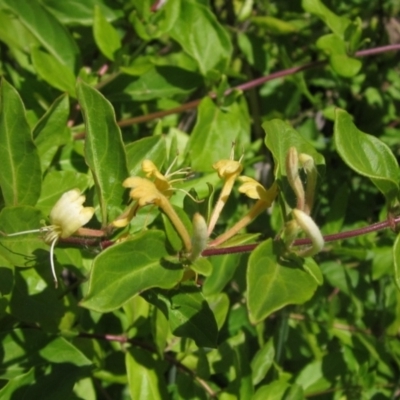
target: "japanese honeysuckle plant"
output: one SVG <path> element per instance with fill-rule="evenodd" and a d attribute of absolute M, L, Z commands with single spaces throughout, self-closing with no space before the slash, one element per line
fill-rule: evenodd
<path fill-rule="evenodd" d="M 81 2 L 40 0 L 0 0 L 0 337 L 2 348 L 0 398 L 81 399 L 250 399 L 361 399 L 398 398 L 400 390 L 400 240 L 397 233 L 399 224 L 400 84 L 398 12 L 397 2 L 288 0 L 278 2 L 182 0 L 178 1 L 130 0 L 125 2 L 96 0 Z"/>

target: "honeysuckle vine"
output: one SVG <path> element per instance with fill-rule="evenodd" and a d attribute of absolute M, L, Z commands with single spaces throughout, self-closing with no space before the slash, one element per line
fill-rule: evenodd
<path fill-rule="evenodd" d="M 280 71 L 275 72 L 265 76 L 257 78 L 245 83 L 233 87 L 225 91 L 224 95 L 227 96 L 234 90 L 246 91 L 262 85 L 267 82 L 316 68 L 322 67 L 328 64 L 328 60 L 321 60 L 319 61 L 311 62 L 300 66 L 288 68 Z M 125 127 L 150 121 L 170 115 L 180 113 L 194 109 L 198 107 L 202 99 L 196 99 L 179 106 L 166 110 L 158 111 L 140 116 L 131 118 L 124 119 L 118 122 L 119 127 Z M 353 56 L 359 58 L 368 57 L 388 52 L 396 51 L 400 51 L 400 44 L 391 44 L 358 51 Z M 84 138 L 85 134 L 86 133 L 82 132 L 74 135 L 75 140 L 80 140 Z M 112 81 L 116 75 L 114 74 L 105 82 L 100 82 L 101 87 L 105 86 L 105 84 Z M 216 94 L 211 92 L 208 96 L 212 98 L 216 98 Z"/>
<path fill-rule="evenodd" d="M 171 184 L 182 179 L 170 179 L 178 174 L 189 174 L 188 168 L 171 173 L 171 166 L 165 174 L 161 173 L 151 160 L 144 160 L 141 166 L 147 177 L 128 177 L 121 184 L 130 190 L 130 197 L 134 202 L 110 225 L 117 229 L 127 226 L 139 208 L 151 205 L 156 206 L 167 216 L 181 238 L 184 248 L 183 254 L 189 262 L 193 262 L 200 256 L 204 257 L 253 251 L 258 243 L 237 246 L 217 248 L 244 228 L 253 220 L 272 205 L 279 192 L 276 180 L 268 190 L 254 179 L 246 176 L 239 176 L 243 169 L 242 160 L 234 161 L 234 146 L 232 146 L 230 159 L 220 160 L 213 165 L 223 183 L 222 189 L 214 207 L 208 224 L 201 214 L 195 213 L 193 219 L 193 232 L 192 237 L 169 201 L 175 190 Z M 305 257 L 314 255 L 322 250 L 325 242 L 345 239 L 388 228 L 393 228 L 400 222 L 400 218 L 389 215 L 387 220 L 365 227 L 345 232 L 323 236 L 310 214 L 314 202 L 317 174 L 314 160 L 309 154 L 298 153 L 295 147 L 290 147 L 286 157 L 286 168 L 288 181 L 296 197 L 296 207 L 291 212 L 292 218 L 286 222 L 282 235 L 288 249 L 303 248 L 294 251 L 299 255 Z M 93 207 L 83 207 L 85 198 L 77 188 L 63 194 L 55 204 L 49 215 L 50 225 L 27 231 L 12 233 L 1 233 L 7 236 L 14 236 L 33 233 L 43 234 L 43 240 L 50 245 L 50 264 L 56 288 L 58 284 L 54 263 L 54 247 L 59 242 L 88 246 L 99 246 L 102 250 L 112 245 L 115 241 L 101 238 L 107 235 L 107 231 L 82 228 L 92 218 L 95 211 Z M 234 186 L 236 180 L 243 182 L 238 191 L 257 201 L 242 219 L 224 233 L 210 241 L 210 236 Z M 298 170 L 303 169 L 307 177 L 305 189 Z M 297 239 L 298 235 L 301 231 L 306 234 L 307 238 Z"/>

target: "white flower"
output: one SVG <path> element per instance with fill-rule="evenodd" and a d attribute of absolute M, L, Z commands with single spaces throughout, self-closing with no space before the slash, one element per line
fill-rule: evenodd
<path fill-rule="evenodd" d="M 54 249 L 55 245 L 60 238 L 67 238 L 73 234 L 90 220 L 94 213 L 94 207 L 83 207 L 83 205 L 85 198 L 79 189 L 73 189 L 63 194 L 51 210 L 49 218 L 51 223 L 51 225 L 36 229 L 9 234 L 6 236 L 14 236 L 38 232 L 45 233 L 44 240 L 47 244 L 50 244 L 50 256 L 51 268 L 55 283 L 56 288 L 58 283 L 54 265 Z"/>
<path fill-rule="evenodd" d="M 70 236 L 91 219 L 94 213 L 94 207 L 82 207 L 86 197 L 82 195 L 79 189 L 73 189 L 63 194 L 51 210 L 49 218 L 50 218 L 51 226 L 47 227 L 50 231 L 46 234 L 45 241 L 48 242 L 52 242 L 55 237 L 60 238 L 65 238 Z"/>
<path fill-rule="evenodd" d="M 41 229 L 46 232 L 44 239 L 46 243 L 51 244 L 50 256 L 52 272 L 57 287 L 57 278 L 55 272 L 53 257 L 54 247 L 59 238 L 66 238 L 74 234 L 77 230 L 88 222 L 92 217 L 94 213 L 94 207 L 82 207 L 86 197 L 82 195 L 79 189 L 73 189 L 63 194 L 51 210 L 49 218 L 50 218 L 51 225 Z"/>

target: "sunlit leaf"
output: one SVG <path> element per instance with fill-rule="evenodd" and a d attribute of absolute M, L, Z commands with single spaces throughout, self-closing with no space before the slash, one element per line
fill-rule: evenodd
<path fill-rule="evenodd" d="M 20 20 L 26 27 L 38 40 L 45 49 L 51 54 L 62 64 L 67 66 L 72 70 L 76 69 L 79 53 L 78 48 L 73 38 L 64 26 L 59 23 L 57 19 L 42 6 L 39 1 L 23 0 L 16 1 L 12 0 L 3 0 L 3 2 Z"/>
<path fill-rule="evenodd" d="M 119 244 L 113 246 L 101 253 L 94 261 L 90 279 L 89 292 L 81 304 L 86 307 L 94 310 L 103 312 L 110 311 L 119 307 L 126 301 L 143 291 L 152 287 L 171 288 L 178 283 L 183 274 L 183 270 L 179 265 L 175 265 L 165 259 L 168 255 L 165 246 L 165 236 L 159 231 L 149 231 L 138 235 Z"/>
<path fill-rule="evenodd" d="M 41 189 L 41 174 L 40 161 L 26 118 L 24 106 L 20 97 L 16 91 L 7 81 L 3 79 L 1 84 L 0 101 L 0 157 L 1 161 L 0 176 L 0 185 L 6 205 L 34 205 L 39 197 Z"/>
<path fill-rule="evenodd" d="M 143 349 L 132 347 L 126 354 L 125 360 L 130 393 L 132 399 L 156 399 L 164 400 L 167 396 L 167 390 L 162 371 L 160 367 L 160 362 L 155 355 Z"/>
<path fill-rule="evenodd" d="M 124 201 L 123 197 L 124 189 L 122 185 L 123 180 L 128 177 L 128 172 L 126 164 L 126 156 L 123 144 L 120 130 L 116 123 L 114 110 L 111 105 L 99 92 L 82 82 L 78 83 L 78 98 L 83 111 L 86 128 L 86 138 L 85 151 L 86 161 L 92 171 L 96 186 L 101 209 L 102 221 L 102 225 L 106 226 L 108 222 L 116 217 L 120 213 L 122 205 Z"/>
<path fill-rule="evenodd" d="M 203 75 L 214 69 L 219 71 L 224 72 L 231 54 L 232 47 L 227 33 L 207 7 L 195 1 L 181 1 L 180 17 L 174 24 L 170 34 L 182 47 L 185 51 L 197 61 L 200 70 Z"/>
<path fill-rule="evenodd" d="M 317 287 L 317 281 L 308 273 L 303 269 L 299 261 L 290 260 L 286 260 L 281 257 L 279 253 L 279 246 L 270 239 L 257 247 L 250 256 L 247 277 L 248 292 L 247 296 L 248 300 L 248 305 L 251 319 L 255 322 L 261 321 L 273 312 L 283 307 L 288 304 L 301 304 L 310 299 Z"/>
<path fill-rule="evenodd" d="M 376 186 L 388 199 L 392 199 L 397 193 L 399 189 L 399 168 L 397 160 L 388 146 L 376 137 L 362 132 L 353 123 L 352 118 L 345 110 L 337 109 L 335 115 L 334 138 L 336 147 L 339 154 L 346 164 L 356 172 L 361 175 L 368 177 Z"/>
<path fill-rule="evenodd" d="M 103 13 L 101 8 L 98 6 L 95 7 L 94 18 L 93 31 L 95 40 L 97 45 L 103 54 L 109 59 L 113 61 L 115 57 L 116 52 L 121 48 L 121 43 L 119 35 L 115 28 L 109 23 Z"/>

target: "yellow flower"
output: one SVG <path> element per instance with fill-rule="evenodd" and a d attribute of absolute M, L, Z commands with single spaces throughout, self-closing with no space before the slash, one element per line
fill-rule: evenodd
<path fill-rule="evenodd" d="M 129 177 L 123 181 L 123 186 L 127 188 L 131 188 L 130 197 L 134 200 L 138 201 L 139 206 L 145 206 L 149 204 L 154 204 L 159 206 L 161 201 L 165 197 L 161 191 L 156 187 L 155 183 L 147 179 L 139 177 Z"/>
<path fill-rule="evenodd" d="M 221 160 L 213 164 L 213 168 L 217 171 L 218 175 L 221 179 L 229 180 L 230 179 L 236 179 L 237 176 L 239 176 L 243 169 L 243 167 L 240 161 L 228 160 Z"/>
<path fill-rule="evenodd" d="M 164 176 L 158 169 L 155 165 L 151 160 L 144 160 L 142 163 L 142 169 L 146 174 L 146 178 L 155 178 L 154 183 L 158 190 L 168 197 L 171 197 L 173 193 L 172 187 L 168 179 L 168 176 Z"/>
<path fill-rule="evenodd" d="M 261 200 L 266 204 L 266 208 L 271 207 L 272 203 L 276 197 L 278 192 L 278 188 L 276 182 L 268 190 L 258 182 L 252 178 L 246 176 L 242 176 L 238 178 L 243 184 L 238 188 L 239 192 L 244 194 L 253 199 Z"/>
<path fill-rule="evenodd" d="M 192 247 L 189 233 L 167 198 L 158 188 L 155 183 L 145 178 L 135 177 L 128 177 L 123 183 L 123 187 L 131 188 L 130 195 L 132 199 L 137 201 L 139 206 L 145 206 L 151 204 L 153 204 L 161 208 L 168 217 L 182 239 L 187 252 L 190 253 Z"/>
<path fill-rule="evenodd" d="M 208 229 L 208 235 L 210 235 L 213 230 L 221 212 L 225 205 L 232 190 L 235 180 L 239 176 L 243 169 L 243 165 L 241 163 L 241 158 L 238 162 L 233 160 L 233 150 L 232 148 L 231 159 L 227 160 L 221 160 L 213 164 L 213 168 L 217 171 L 219 177 L 225 181 L 218 200 L 214 208 L 210 221 Z"/>
<path fill-rule="evenodd" d="M 263 211 L 271 206 L 278 193 L 278 187 L 275 181 L 269 190 L 267 190 L 258 182 L 252 178 L 246 176 L 242 176 L 238 178 L 243 183 L 239 188 L 239 192 L 246 194 L 250 198 L 258 200 L 244 217 L 234 225 L 234 226 L 211 242 L 209 246 L 216 246 L 224 242 L 236 234 L 253 220 Z"/>

